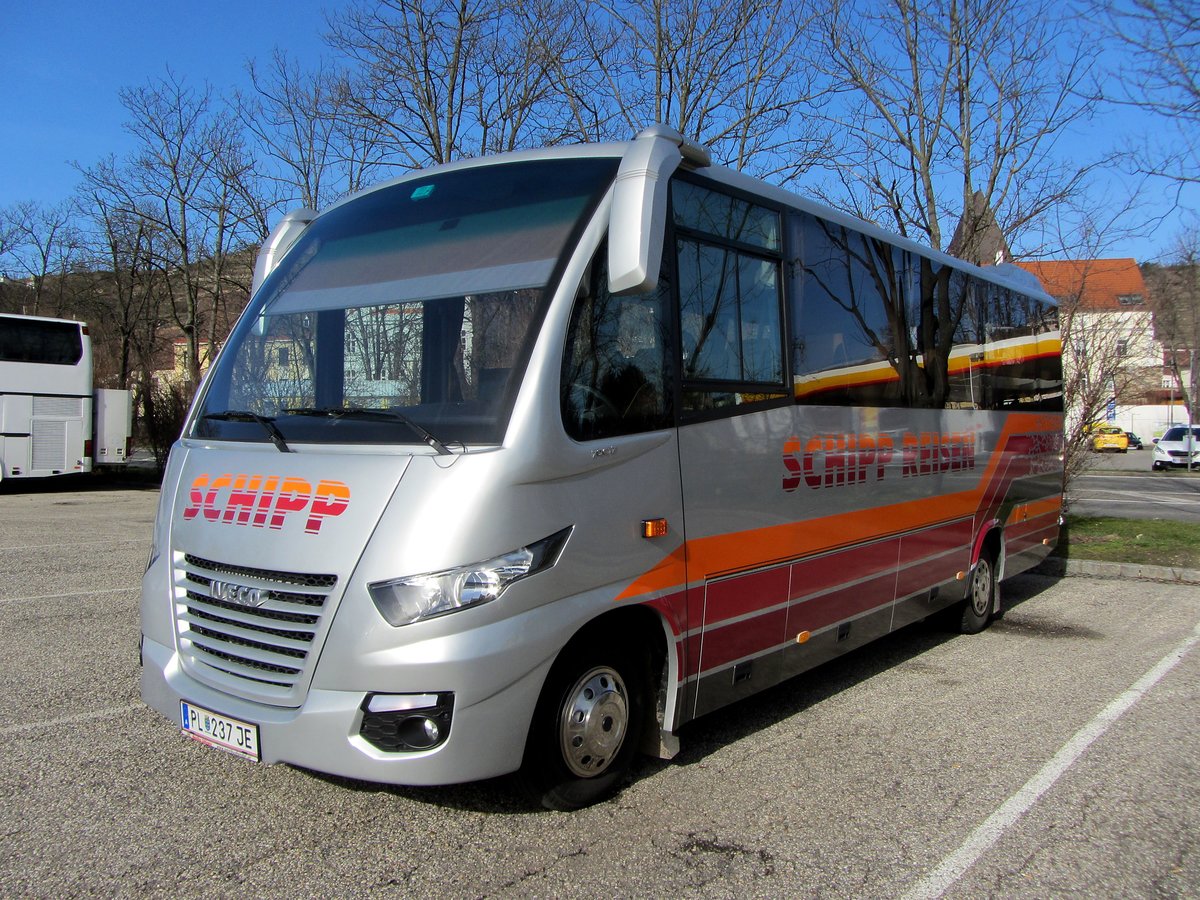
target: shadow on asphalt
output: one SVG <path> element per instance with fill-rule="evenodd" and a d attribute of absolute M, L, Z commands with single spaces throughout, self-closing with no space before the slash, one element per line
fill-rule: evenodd
<path fill-rule="evenodd" d="M 692 766 L 703 762 L 712 754 L 806 710 L 899 665 L 916 660 L 926 652 L 954 639 L 972 640 L 973 636 L 963 636 L 947 630 L 931 619 L 907 627 L 766 690 L 685 725 L 680 731 L 681 752 L 671 761 L 637 757 L 631 779 L 640 780 L 672 766 Z M 417 802 L 459 810 L 509 815 L 537 814 L 545 811 L 528 801 L 515 775 L 475 783 L 434 787 L 412 787 L 385 785 L 342 778 L 304 770 L 313 777 L 350 790 L 400 797 Z M 992 626 L 1001 631 L 1028 634 L 1028 629 L 1005 623 L 1003 615 L 1052 587 L 1057 577 L 1027 573 L 1003 582 L 1001 618 Z"/>
<path fill-rule="evenodd" d="M 69 493 L 114 490 L 158 490 L 161 485 L 162 473 L 152 464 L 135 463 L 125 466 L 99 469 L 89 473 L 75 473 L 58 476 L 31 478 L 7 478 L 0 482 L 0 495 Z"/>

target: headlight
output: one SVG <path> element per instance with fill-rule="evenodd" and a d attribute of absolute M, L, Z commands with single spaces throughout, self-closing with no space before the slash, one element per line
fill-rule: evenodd
<path fill-rule="evenodd" d="M 395 627 L 496 600 L 510 584 L 551 567 L 556 563 L 571 532 L 570 527 L 540 541 L 482 562 L 449 570 L 373 583 L 367 586 L 372 599 L 383 618 Z"/>

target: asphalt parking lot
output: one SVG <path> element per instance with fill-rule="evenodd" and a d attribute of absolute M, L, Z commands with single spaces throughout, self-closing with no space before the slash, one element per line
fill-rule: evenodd
<path fill-rule="evenodd" d="M 954 638 L 922 624 L 687 728 L 680 757 L 669 763 L 647 760 L 617 799 L 571 815 L 532 810 L 507 780 L 437 789 L 388 788 L 249 763 L 188 741 L 138 701 L 138 587 L 157 498 L 151 487 L 75 483 L 0 495 L 0 896 L 512 896 L 1148 897 L 1200 895 L 1200 648 L 1200 588 L 1174 584 L 1024 576 L 1005 584 L 1006 616 L 980 636 Z"/>

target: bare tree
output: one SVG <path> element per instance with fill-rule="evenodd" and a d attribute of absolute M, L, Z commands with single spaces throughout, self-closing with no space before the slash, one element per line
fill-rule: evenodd
<path fill-rule="evenodd" d="M 246 287 L 230 277 L 230 255 L 264 235 L 266 217 L 248 181 L 253 170 L 232 114 L 219 106 L 210 88 L 195 90 L 169 72 L 167 77 L 141 87 L 122 90 L 121 101 L 131 116 L 126 128 L 138 140 L 138 148 L 108 187 L 123 197 L 120 209 L 145 217 L 164 238 L 157 261 L 170 296 L 172 316 L 186 339 L 186 373 L 191 386 L 198 384 L 203 365 L 227 332 L 235 314 L 223 308 L 228 290 L 237 294 L 237 313 L 246 300 Z"/>
<path fill-rule="evenodd" d="M 827 47 L 813 57 L 844 95 L 826 119 L 842 143 L 825 197 L 860 216 L 942 249 L 946 246 L 947 224 L 960 221 L 965 211 L 979 207 L 993 211 L 1008 236 L 1017 235 L 1080 191 L 1094 161 L 1064 162 L 1056 143 L 1073 123 L 1091 114 L 1092 102 L 1078 93 L 1094 64 L 1094 50 L 1072 37 L 1070 11 L 1049 0 L 821 0 L 820 27 Z"/>
<path fill-rule="evenodd" d="M 1172 259 L 1164 265 L 1147 267 L 1146 276 L 1151 293 L 1156 337 L 1163 343 L 1165 365 L 1181 391 L 1183 401 L 1193 422 L 1197 419 L 1196 399 L 1200 396 L 1200 369 L 1197 364 L 1200 353 L 1200 233 L 1193 231 L 1181 236 Z"/>
<path fill-rule="evenodd" d="M 1104 421 L 1109 402 L 1128 388 L 1128 380 L 1133 373 L 1123 365 L 1123 355 L 1120 348 L 1121 332 L 1112 319 L 1104 315 L 1090 315 L 1079 306 L 1086 287 L 1082 285 L 1068 295 L 1060 298 L 1060 322 L 1063 356 L 1064 382 L 1064 405 L 1068 413 L 1064 423 L 1065 465 L 1067 482 L 1089 467 L 1093 425 Z M 1084 273 L 1085 283 L 1090 274 L 1090 269 Z"/>
<path fill-rule="evenodd" d="M 59 316 L 67 313 L 66 277 L 79 261 L 80 239 L 74 224 L 70 204 L 46 206 L 30 201 L 17 204 L 6 211 L 0 218 L 5 223 L 7 267 L 15 277 L 29 279 L 30 293 L 25 297 L 23 312 L 33 315 Z"/>
<path fill-rule="evenodd" d="M 378 0 L 357 5 L 331 18 L 330 45 L 357 65 L 342 99 L 359 123 L 369 129 L 390 163 L 412 169 L 465 157 L 548 143 L 560 139 L 566 108 L 558 89 L 561 61 L 554 53 L 567 44 L 566 19 L 551 0 L 517 3 L 512 0 Z"/>
<path fill-rule="evenodd" d="M 0 210 L 0 273 L 4 272 L 3 266 L 9 254 L 16 246 L 16 223 L 13 209 Z"/>
<path fill-rule="evenodd" d="M 377 167 L 377 150 L 373 130 L 351 115 L 346 75 L 322 62 L 309 72 L 278 50 L 264 67 L 252 62 L 246 65 L 254 90 L 238 96 L 238 115 L 253 139 L 279 204 L 321 209 L 339 197 L 363 188 Z"/>
<path fill-rule="evenodd" d="M 1139 109 L 1151 114 L 1156 122 L 1143 141 L 1130 147 L 1130 159 L 1136 172 L 1169 180 L 1178 187 L 1200 183 L 1200 20 L 1193 0 L 1133 0 L 1127 3 L 1096 2 L 1092 6 L 1092 18 L 1123 53 L 1114 78 L 1097 83 L 1096 95 L 1107 102 Z"/>
<path fill-rule="evenodd" d="M 89 318 L 96 322 L 95 331 L 108 336 L 115 359 L 117 388 L 131 388 L 137 373 L 143 373 L 148 378 L 153 369 L 158 333 L 164 323 L 162 276 L 154 261 L 159 254 L 155 244 L 159 236 L 149 217 L 125 207 L 126 199 L 114 186 L 120 183 L 115 161 L 111 158 L 82 171 L 83 181 L 77 191 L 78 208 L 90 222 L 90 265 L 95 279 Z"/>
<path fill-rule="evenodd" d="M 1046 289 L 1058 299 L 1063 368 L 1065 467 L 1068 481 L 1087 468 L 1091 460 L 1092 427 L 1105 421 L 1110 403 L 1138 404 L 1155 391 L 1161 370 L 1156 364 L 1147 368 L 1146 361 L 1158 358 L 1146 307 L 1112 309 L 1097 305 L 1089 299 L 1100 286 L 1111 282 L 1115 261 L 1092 257 L 1070 262 L 1053 263 L 1049 272 L 1033 262 L 1026 265 L 1043 279 Z"/>
<path fill-rule="evenodd" d="M 787 180 L 806 170 L 824 147 L 811 115 L 815 107 L 829 98 L 811 79 L 807 27 L 812 17 L 804 0 L 773 2 L 761 0 L 635 0 L 623 3 L 580 0 L 582 31 L 590 56 L 589 71 L 564 84 L 576 114 L 587 105 L 597 136 L 625 139 L 650 123 L 665 123 L 710 146 L 718 162 L 768 178 Z"/>

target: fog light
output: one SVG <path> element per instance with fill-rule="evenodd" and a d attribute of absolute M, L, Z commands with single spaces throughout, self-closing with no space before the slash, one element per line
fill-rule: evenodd
<path fill-rule="evenodd" d="M 400 753 L 430 750 L 445 742 L 451 727 L 454 694 L 450 692 L 434 694 L 369 694 L 362 704 L 363 717 L 359 733 L 368 743 L 385 752 Z"/>
<path fill-rule="evenodd" d="M 398 736 L 405 745 L 414 749 L 428 749 L 438 744 L 440 740 L 441 730 L 438 724 L 432 717 L 409 717 L 401 722 L 398 729 Z"/>

